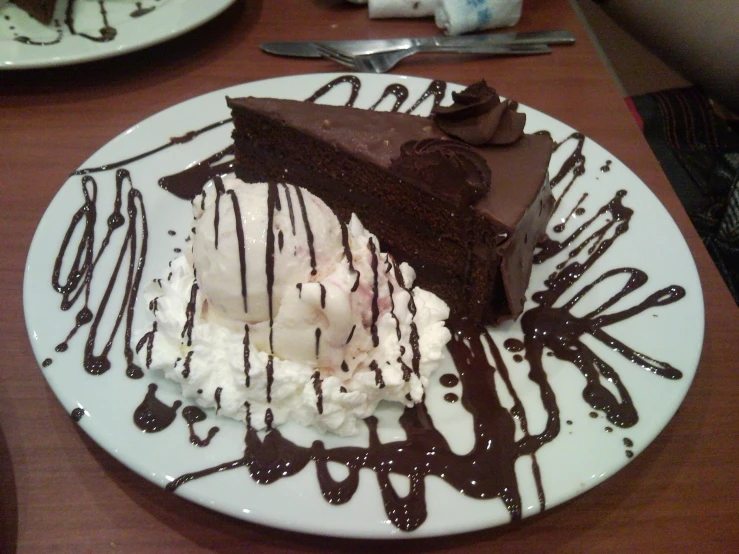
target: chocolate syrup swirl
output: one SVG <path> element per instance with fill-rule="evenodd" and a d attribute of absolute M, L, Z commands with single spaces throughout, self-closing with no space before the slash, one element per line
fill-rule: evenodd
<path fill-rule="evenodd" d="M 564 259 L 531 297 L 536 305 L 521 316 L 522 339 L 507 339 L 502 346 L 529 364 L 528 378 L 538 391 L 546 417 L 544 427 L 534 434 L 529 428 L 526 412 L 514 386 L 494 332 L 460 320 L 447 322 L 453 333 L 448 347 L 459 377 L 451 373 L 440 376 L 443 387 L 461 387 L 444 395 L 448 402 L 459 400 L 473 418 L 474 444 L 467 454 L 454 454 L 422 402 L 406 409 L 399 421 L 407 438 L 385 443 L 380 441 L 374 416 L 365 420 L 370 436 L 368 447 L 328 447 L 320 440 L 307 447 L 294 444 L 273 427 L 274 416 L 269 408 L 264 417 L 269 431 L 259 434 L 252 425 L 248 402 L 244 454 L 240 458 L 175 478 L 166 488 L 172 492 L 190 481 L 228 470 L 246 468 L 251 479 L 260 484 L 270 484 L 314 467 L 323 497 L 332 504 L 348 503 L 358 488 L 360 469 L 369 469 L 376 475 L 388 519 L 401 530 L 413 531 L 427 519 L 425 479 L 433 475 L 468 497 L 480 499 L 500 498 L 514 521 L 523 515 L 515 464 L 521 456 L 530 456 L 540 509 L 547 507 L 537 456 L 539 449 L 557 438 L 561 424 L 559 407 L 545 370 L 545 360 L 555 357 L 584 376 L 582 396 L 596 418 L 603 416 L 613 425 L 625 429 L 638 423 L 638 412 L 618 372 L 581 340 L 587 335 L 658 378 L 680 379 L 683 373 L 671 365 L 634 350 L 605 331 L 608 326 L 680 300 L 687 292 L 677 285 L 665 286 L 628 305 L 633 293 L 647 286 L 647 274 L 635 267 L 614 267 L 596 275 L 594 265 L 628 231 L 633 209 L 624 205 L 625 191 L 620 191 L 573 230 L 556 229 L 557 239 L 547 236 L 537 249 L 535 263 Z M 88 306 L 90 285 L 97 280 L 96 262 L 119 228 L 127 229 L 115 271 L 109 278 L 108 292 L 118 276 L 127 252 L 130 266 L 126 279 L 126 294 L 116 321 L 128 316 L 124 353 L 130 369 L 130 322 L 138 288 L 138 280 L 146 255 L 146 221 L 142 196 L 132 185 L 126 171 L 117 172 L 117 198 L 108 221 L 109 230 L 96 252 L 94 241 L 94 225 L 97 212 L 97 183 L 87 174 L 117 168 L 177 144 L 173 141 L 148 153 L 99 168 L 81 169 L 84 203 L 76 213 L 62 243 L 51 283 L 62 296 L 62 310 L 82 302 L 74 328 L 65 342 L 71 340 L 77 329 L 93 322 L 84 356 L 85 368 L 104 364 L 117 329 L 117 324 L 102 355 L 92 356 L 99 315 L 105 311 L 109 291 L 99 307 Z M 556 202 L 577 204 L 569 213 L 584 216 L 586 194 L 571 202 L 568 196 L 576 179 L 585 173 L 584 136 L 575 133 L 556 145 L 557 149 L 572 140 L 576 148 L 553 173 L 552 188 L 569 179 Z M 136 426 L 151 433 L 165 428 L 174 421 L 180 400 L 168 407 L 155 397 L 156 385 L 151 383 L 146 397 L 133 415 Z M 573 310 L 603 283 L 618 283 L 622 287 L 586 314 Z M 354 105 L 360 85 L 358 76 L 343 76 L 320 88 L 309 100 L 313 102 L 341 83 L 351 83 L 352 91 L 346 105 Z M 168 178 L 168 190 L 181 197 L 191 197 L 184 183 L 193 184 L 198 180 L 184 173 Z M 432 95 L 436 106 L 444 96 L 446 84 L 435 80 L 410 111 Z M 412 322 L 410 345 L 413 351 L 413 371 L 418 375 L 420 360 L 419 333 Z M 409 478 L 411 492 L 401 497 L 390 482 L 390 472 Z M 301 194 L 296 188 L 314 269 L 313 239 Z M 323 392 L 320 371 L 315 371 L 312 378 L 319 413 L 323 408 Z M 329 475 L 328 462 L 344 464 L 349 475 L 340 482 Z M 244 378 L 249 387 L 249 326 L 244 327 Z M 193 438 L 193 424 L 204 420 L 196 407 L 182 410 Z M 274 379 L 272 354 L 267 363 L 267 401 L 271 402 L 271 389 Z M 128 227 L 122 214 L 122 182 L 131 185 L 127 201 Z M 197 178 L 217 176 L 222 168 L 209 161 Z M 398 266 L 390 258 L 386 261 L 401 287 L 407 290 Z M 75 252 L 68 244 L 78 225 L 83 233 Z M 371 364 L 378 388 L 384 386 L 381 369 L 374 360 Z M 513 407 L 502 405 L 497 387 L 503 387 Z M 345 257 L 352 268 L 351 252 L 342 226 Z M 409 291 L 409 313 L 417 314 L 413 297 Z M 62 279 L 60 273 L 61 263 L 72 270 Z M 285 188 L 295 233 L 289 189 Z M 379 271 L 379 260 L 374 259 L 373 272 Z M 352 341 L 353 328 L 346 341 Z"/>
<path fill-rule="evenodd" d="M 213 437 L 217 434 L 220 429 L 216 426 L 209 429 L 205 439 L 201 439 L 196 433 L 194 429 L 195 424 L 206 420 L 207 416 L 203 410 L 195 406 L 186 406 L 182 412 L 182 417 L 186 420 L 189 430 L 189 439 L 191 444 L 200 447 L 205 447 L 209 445 Z"/>
<path fill-rule="evenodd" d="M 213 177 L 213 181 L 216 194 L 214 212 L 214 248 L 218 251 L 219 238 L 220 216 L 220 202 L 225 190 L 221 176 L 217 175 Z M 203 194 L 201 200 L 201 209 L 204 209 L 205 194 Z"/>
<path fill-rule="evenodd" d="M 196 304 L 199 287 L 197 283 L 193 282 L 190 291 L 190 297 L 187 305 L 185 314 L 186 316 L 186 321 L 180 335 L 182 339 L 186 339 L 186 344 L 188 347 L 192 345 L 192 334 L 196 312 Z"/>
<path fill-rule="evenodd" d="M 147 393 L 143 401 L 136 409 L 133 415 L 133 420 L 136 426 L 143 431 L 149 433 L 154 433 L 165 429 L 171 425 L 175 420 L 177 411 L 182 404 L 180 400 L 175 401 L 173 405 L 169 406 L 160 401 L 156 396 L 157 385 L 153 383 L 149 384 Z"/>
<path fill-rule="evenodd" d="M 340 84 L 347 83 L 351 86 L 351 92 L 345 106 L 352 106 L 354 105 L 361 87 L 361 82 L 359 78 L 353 75 L 344 75 L 334 79 L 320 88 L 305 101 L 308 102 L 315 102 L 334 88 Z"/>
<path fill-rule="evenodd" d="M 316 370 L 313 374 L 311 378 L 316 396 L 316 404 L 318 413 L 321 414 L 323 413 L 323 400 L 322 381 L 320 371 Z"/>
<path fill-rule="evenodd" d="M 58 21 L 55 22 L 56 38 L 49 40 L 44 40 L 34 39 L 30 37 L 22 35 L 14 36 L 13 40 L 20 43 L 33 46 L 48 46 L 55 45 L 60 43 L 64 35 L 63 29 Z"/>
<path fill-rule="evenodd" d="M 342 244 L 344 251 L 344 255 L 347 261 L 350 271 L 356 275 L 355 281 L 351 289 L 351 292 L 355 292 L 358 288 L 360 280 L 360 272 L 356 271 L 353 264 L 353 256 L 349 242 L 347 225 L 343 222 L 340 222 L 340 224 L 342 235 Z"/>
<path fill-rule="evenodd" d="M 440 80 L 434 80 L 429 85 L 427 89 L 421 95 L 418 99 L 406 113 L 412 113 L 423 104 L 426 99 L 433 96 L 433 103 L 432 110 L 440 105 L 446 95 L 447 83 Z"/>
<path fill-rule="evenodd" d="M 371 110 L 376 110 L 383 100 L 389 96 L 394 96 L 396 100 L 390 111 L 397 112 L 405 101 L 407 100 L 409 93 L 408 89 L 404 85 L 396 84 L 391 84 L 386 87 L 381 96 L 376 103 L 369 108 Z"/>
<path fill-rule="evenodd" d="M 585 138 L 583 134 L 575 132 L 560 142 L 554 142 L 554 149 L 555 152 L 571 141 L 575 141 L 575 146 L 574 150 L 566 159 L 559 170 L 550 179 L 550 186 L 554 189 L 563 181 L 565 177 L 570 176 L 570 180 L 563 191 L 556 200 L 555 207 L 555 211 L 579 177 L 585 173 L 585 167 L 586 159 L 583 153 Z"/>
<path fill-rule="evenodd" d="M 184 200 L 191 200 L 201 192 L 203 185 L 215 176 L 228 174 L 233 171 L 233 161 L 220 162 L 223 158 L 234 155 L 233 144 L 222 150 L 188 167 L 180 172 L 159 178 L 158 184 L 161 188 Z M 196 131 L 197 134 L 226 123 L 231 123 L 229 119 Z M 162 149 L 181 142 L 170 143 L 159 148 Z"/>

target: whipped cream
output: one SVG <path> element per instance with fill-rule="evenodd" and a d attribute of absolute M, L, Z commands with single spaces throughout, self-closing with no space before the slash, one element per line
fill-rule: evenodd
<path fill-rule="evenodd" d="M 167 276 L 146 286 L 143 294 L 155 319 L 151 329 L 139 340 L 138 351 L 143 365 L 181 384 L 183 395 L 205 408 L 215 408 L 219 414 L 242 420 L 256 429 L 271 428 L 289 420 L 346 436 L 356 433 L 358 421 L 372 415 L 381 399 L 410 406 L 422 400 L 425 385 L 442 356 L 450 335 L 444 324 L 450 310 L 440 298 L 413 285 L 416 276 L 412 268 L 381 252 L 377 238 L 366 230 L 356 216 L 345 226 L 321 200 L 303 189 L 289 185 L 248 184 L 233 177 L 209 183 L 193 203 L 194 224 L 188 251 L 171 262 Z"/>

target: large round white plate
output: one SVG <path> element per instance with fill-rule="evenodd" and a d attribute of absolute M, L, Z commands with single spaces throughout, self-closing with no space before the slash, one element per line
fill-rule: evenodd
<path fill-rule="evenodd" d="M 111 57 L 137 50 L 172 39 L 211 20 L 236 1 L 234 0 L 144 0 L 140 2 L 118 1 L 60 0 L 56 7 L 53 22 L 48 26 L 41 24 L 15 5 L 4 0 L 0 0 L 0 69 L 19 69 L 61 66 Z M 74 23 L 70 26 L 66 17 L 68 1 L 74 1 Z M 114 37 L 109 40 L 99 40 L 104 36 L 112 36 L 114 31 Z"/>
<path fill-rule="evenodd" d="M 633 314 L 619 322 L 601 320 L 599 332 L 585 333 L 572 348 L 593 353 L 594 365 L 578 365 L 560 360 L 547 350 L 540 357 L 559 410 L 560 430 L 532 454 L 515 457 L 515 479 L 523 518 L 540 512 L 542 506 L 553 507 L 593 487 L 622 468 L 654 439 L 675 413 L 689 387 L 697 366 L 703 338 L 703 301 L 697 271 L 686 244 L 668 213 L 640 179 L 600 146 L 573 133 L 573 129 L 533 109 L 521 107 L 528 117 L 527 132 L 548 130 L 559 145 L 549 168 L 554 180 L 569 160 L 576 162 L 552 190 L 561 200 L 547 232 L 552 238 L 579 237 L 558 255 L 534 267 L 526 310 L 537 308 L 531 294 L 546 289 L 545 281 L 561 262 L 581 261 L 588 268 L 562 295 L 557 305 L 582 297 L 570 310 L 585 321 L 609 314 Z M 304 99 L 339 75 L 321 74 L 281 78 L 244 84 L 198 97 L 157 114 L 117 136 L 82 165 L 92 172 L 72 175 L 59 191 L 40 222 L 29 253 L 24 282 L 24 309 L 31 342 L 46 379 L 68 412 L 85 413 L 78 423 L 97 443 L 137 473 L 163 487 L 183 474 L 209 468 L 243 457 L 245 424 L 211 414 L 194 428 L 202 438 L 214 424 L 221 428 L 208 448 L 191 445 L 186 421 L 178 414 L 174 422 L 160 433 L 142 433 L 131 418 L 152 383 L 158 384 L 157 398 L 170 407 L 180 398 L 177 387 L 150 371 L 138 381 L 126 376 L 124 319 L 110 347 L 111 370 L 93 376 L 83 369 L 83 352 L 90 325 L 81 326 L 64 353 L 54 351 L 75 325 L 75 314 L 82 308 L 82 296 L 69 311 L 60 310 L 60 295 L 50 286 L 55 263 L 65 231 L 84 203 L 83 181 L 93 178 L 97 184 L 95 240 L 85 244 L 82 224 L 76 226 L 60 274 L 68 275 L 78 245 L 87 245 L 92 256 L 100 250 L 114 202 L 117 167 L 130 171 L 132 186 L 141 191 L 150 233 L 142 282 L 166 275 L 167 263 L 185 243 L 191 220 L 190 205 L 158 187 L 158 179 L 193 166 L 229 146 L 231 129 L 225 97 L 251 95 Z M 333 506 L 322 498 L 312 461 L 299 474 L 268 485 L 255 484 L 245 467 L 221 472 L 183 484 L 175 493 L 205 506 L 250 521 L 307 532 L 352 537 L 414 537 L 454 533 L 504 524 L 512 519 L 501 498 L 472 499 L 437 477 L 425 478 L 428 519 L 411 533 L 398 530 L 386 515 L 376 477 L 370 469 L 361 470 L 359 488 L 350 502 Z M 495 365 L 508 368 L 512 386 L 525 411 L 529 436 L 542 432 L 546 418 L 539 388 L 528 376 L 528 364 L 503 344 L 508 338 L 523 338 L 519 321 L 489 331 L 502 357 Z M 460 386 L 445 389 L 437 377 L 456 370 L 447 359 L 427 390 L 427 405 L 436 425 L 461 457 L 473 442 L 472 417 L 459 403 L 445 402 L 445 393 L 463 394 Z M 605 412 L 593 409 L 584 398 L 584 367 L 598 367 L 603 374 L 607 364 L 616 372 L 616 379 L 594 378 L 603 388 L 613 390 L 619 378 L 640 417 L 635 425 L 619 427 L 607 421 Z M 111 329 L 122 298 L 129 260 L 124 226 L 110 236 L 110 244 L 95 265 L 88 305 L 95 314 L 119 254 L 123 251 L 122 270 L 100 329 Z M 430 88 L 430 80 L 392 75 L 355 75 L 360 87 L 355 106 L 372 107 L 390 84 L 401 84 L 410 92 L 401 109 L 407 110 Z M 310 445 L 314 439 L 324 440 L 327 448 L 350 444 L 366 446 L 367 434 L 351 439 L 324 436 L 288 423 L 279 430 L 296 443 Z M 670 363 L 682 372 L 682 379 L 665 379 L 631 361 L 611 338 L 643 354 L 642 361 Z M 618 273 L 592 288 L 587 287 L 608 271 L 628 267 L 630 275 L 641 270 L 649 279 L 612 305 L 603 306 L 626 285 L 625 273 Z M 396 420 L 400 411 L 385 406 L 380 413 L 380 438 L 383 442 L 404 438 Z M 598 210 L 616 198 L 633 211 L 625 234 L 608 210 L 598 217 Z M 140 296 L 135 303 L 132 345 L 147 327 L 149 314 Z M 353 88 L 346 82 L 334 86 L 319 102 L 346 104 Z M 511 408 L 511 399 L 496 372 L 500 402 Z M 595 237 L 571 259 L 568 254 L 588 236 Z M 415 112 L 427 114 L 433 102 L 430 96 Z M 395 97 L 384 99 L 377 109 L 392 109 Z M 99 330 L 96 352 L 103 348 L 107 334 Z M 392 479 L 401 495 L 408 478 Z M 125 181 L 122 213 L 127 221 L 125 195 L 131 186 Z M 657 291 L 661 301 L 641 311 Z M 584 232 L 575 231 L 591 218 L 596 220 Z M 449 84 L 444 102 L 460 86 Z M 663 292 L 685 289 L 683 298 Z"/>

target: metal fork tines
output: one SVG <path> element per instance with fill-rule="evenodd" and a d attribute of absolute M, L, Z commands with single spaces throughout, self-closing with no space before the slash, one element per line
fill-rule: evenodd
<path fill-rule="evenodd" d="M 534 44 L 520 45 L 476 45 L 472 44 L 463 46 L 455 45 L 413 45 L 406 49 L 358 55 L 351 55 L 324 43 L 314 43 L 317 49 L 323 57 L 360 72 L 381 73 L 389 71 L 405 58 L 418 53 L 445 53 L 468 54 L 499 56 L 546 54 L 551 52 L 550 46 Z"/>

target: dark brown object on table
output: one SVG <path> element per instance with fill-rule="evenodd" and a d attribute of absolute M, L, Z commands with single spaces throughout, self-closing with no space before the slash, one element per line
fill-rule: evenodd
<path fill-rule="evenodd" d="M 30 15 L 42 23 L 47 24 L 51 23 L 57 1 L 58 0 L 11 0 L 11 2 L 25 11 Z M 70 2 L 75 0 L 69 0 Z"/>
<path fill-rule="evenodd" d="M 513 526 L 436 539 L 378 543 L 316 537 L 275 530 L 226 517 L 183 500 L 137 476 L 88 439 L 52 395 L 29 345 L 22 313 L 22 277 L 29 244 L 42 213 L 69 174 L 112 137 L 154 113 L 193 96 L 246 81 L 293 74 L 338 70 L 328 61 L 278 58 L 261 53 L 257 46 L 262 41 L 417 36 L 437 33 L 431 20 L 368 21 L 365 9 L 334 2 L 248 0 L 238 3 L 216 20 L 182 37 L 140 53 L 68 68 L 3 73 L 0 102 L 3 151 L 0 157 L 0 187 L 6 207 L 0 215 L 0 242 L 3 250 L 0 322 L 0 422 L 7 447 L 0 470 L 14 480 L 15 488 L 3 488 L 1 551 L 110 552 L 320 552 L 324 551 L 371 552 L 381 549 L 411 552 L 625 552 L 728 552 L 739 543 L 739 450 L 731 434 L 739 423 L 739 385 L 734 365 L 739 356 L 739 312 L 580 22 L 566 0 L 526 0 L 518 31 L 566 27 L 578 37 L 576 46 L 555 49 L 550 56 L 496 59 L 419 58 L 406 62 L 398 72 L 466 84 L 486 76 L 499 92 L 560 119 L 604 146 L 642 178 L 674 217 L 696 260 L 704 292 L 706 319 L 705 344 L 695 381 L 678 413 L 656 441 L 613 478 L 563 506 Z"/>

